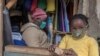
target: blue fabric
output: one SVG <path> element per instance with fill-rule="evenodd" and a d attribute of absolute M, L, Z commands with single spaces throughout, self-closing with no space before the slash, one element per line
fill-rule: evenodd
<path fill-rule="evenodd" d="M 26 44 L 22 37 L 21 33 L 19 32 L 12 32 L 12 39 L 14 43 L 14 45 L 25 46 L 26 46 Z"/>
<path fill-rule="evenodd" d="M 66 9 L 66 5 L 64 1 L 65 0 L 58 0 L 59 5 L 57 6 L 59 7 L 58 10 L 59 11 L 58 14 L 58 18 L 59 28 L 57 28 L 61 31 L 65 32 L 69 32 L 69 22 Z"/>
<path fill-rule="evenodd" d="M 30 11 L 31 10 L 32 0 L 24 0 L 24 8 L 25 10 Z"/>
<path fill-rule="evenodd" d="M 59 44 L 61 40 L 61 36 L 60 35 L 56 35 L 55 39 L 55 43 L 58 44 Z"/>
<path fill-rule="evenodd" d="M 48 33 L 48 39 L 50 42 L 51 38 L 51 34 L 52 35 L 49 27 L 52 23 L 52 19 L 49 15 L 47 21 Z"/>
<path fill-rule="evenodd" d="M 64 20 L 65 28 L 65 32 L 69 32 L 69 22 L 67 13 L 66 9 L 66 5 L 64 0 L 61 0 L 62 2 L 63 11 L 64 15 Z"/>
<path fill-rule="evenodd" d="M 14 41 L 14 45 L 25 46 L 27 45 L 25 43 L 24 40 L 19 41 L 21 40 L 12 40 Z"/>
<path fill-rule="evenodd" d="M 62 23 L 62 14 L 61 10 L 62 12 L 61 4 L 60 0 L 58 2 L 58 29 L 59 31 L 63 31 L 62 26 L 63 28 Z"/>

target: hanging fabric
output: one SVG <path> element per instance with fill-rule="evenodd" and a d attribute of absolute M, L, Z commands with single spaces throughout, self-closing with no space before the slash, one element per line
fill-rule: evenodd
<path fill-rule="evenodd" d="M 56 3 L 55 8 L 56 6 L 55 10 L 56 8 L 55 14 L 55 18 L 53 22 L 54 26 L 54 30 L 57 30 L 58 24 L 57 20 L 58 22 L 58 0 L 56 0 Z"/>
<path fill-rule="evenodd" d="M 62 10 L 64 9 L 62 9 L 60 0 L 58 0 L 58 22 L 57 20 L 58 24 L 58 29 L 59 31 L 63 31 L 63 22 L 62 19 L 63 21 L 62 14 Z"/>
<path fill-rule="evenodd" d="M 32 0 L 31 11 L 33 11 L 37 8 L 38 0 Z"/>
<path fill-rule="evenodd" d="M 24 10 L 30 11 L 32 3 L 32 0 L 24 0 L 24 5 L 23 3 Z"/>
<path fill-rule="evenodd" d="M 16 7 L 15 9 L 18 10 L 22 10 L 23 9 L 23 5 L 25 9 L 25 1 L 23 0 L 17 0 Z M 30 2 L 30 4 L 31 4 L 31 3 Z"/>
<path fill-rule="evenodd" d="M 65 32 L 69 32 L 69 23 L 66 10 L 66 5 L 64 1 L 65 0 L 58 0 L 58 24 L 59 22 L 58 26 L 58 30 L 61 31 Z"/>
<path fill-rule="evenodd" d="M 49 12 L 54 12 L 55 10 L 55 0 L 47 0 L 47 7 L 46 11 Z"/>
<path fill-rule="evenodd" d="M 4 23 L 3 21 L 4 26 L 3 24 L 4 32 L 3 33 L 5 34 L 3 35 L 5 40 L 4 41 L 5 45 L 9 44 L 13 44 L 12 37 L 11 31 L 12 33 L 11 27 L 9 14 L 9 11 L 5 8 L 3 12 L 4 14 L 3 13 L 4 19 L 3 18 Z"/>
<path fill-rule="evenodd" d="M 44 9 L 45 11 L 46 7 L 46 0 L 39 0 L 38 3 L 38 8 Z"/>
<path fill-rule="evenodd" d="M 52 18 L 53 17 L 48 16 L 47 22 L 48 34 L 48 38 L 51 44 L 52 44 L 53 40 L 53 31 L 52 33 L 53 29 Z"/>
<path fill-rule="evenodd" d="M 61 36 L 58 34 L 56 34 L 55 39 L 55 44 L 59 44 L 61 40 Z"/>
<path fill-rule="evenodd" d="M 63 11 L 64 15 L 63 14 L 64 19 L 65 31 L 65 32 L 69 32 L 69 24 L 67 12 L 66 9 L 67 11 L 66 6 L 66 4 L 64 0 L 61 0 L 62 2 Z"/>

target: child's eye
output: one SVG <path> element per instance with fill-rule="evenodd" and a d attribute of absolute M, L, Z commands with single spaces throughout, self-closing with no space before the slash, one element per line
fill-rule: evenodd
<path fill-rule="evenodd" d="M 85 27 L 80 27 L 82 29 Z"/>

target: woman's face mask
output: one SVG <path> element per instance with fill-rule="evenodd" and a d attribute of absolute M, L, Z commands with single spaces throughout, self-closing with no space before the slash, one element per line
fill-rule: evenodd
<path fill-rule="evenodd" d="M 46 26 L 46 22 L 39 19 L 38 19 L 33 22 L 41 28 L 39 29 L 44 29 Z"/>
<path fill-rule="evenodd" d="M 42 21 L 40 25 L 40 29 L 44 29 L 46 26 L 46 22 L 44 21 Z"/>

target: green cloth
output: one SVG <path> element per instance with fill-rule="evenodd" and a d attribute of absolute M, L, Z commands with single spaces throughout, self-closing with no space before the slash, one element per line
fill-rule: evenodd
<path fill-rule="evenodd" d="M 46 7 L 46 0 L 39 0 L 38 4 L 38 8 L 44 9 L 45 11 Z"/>

